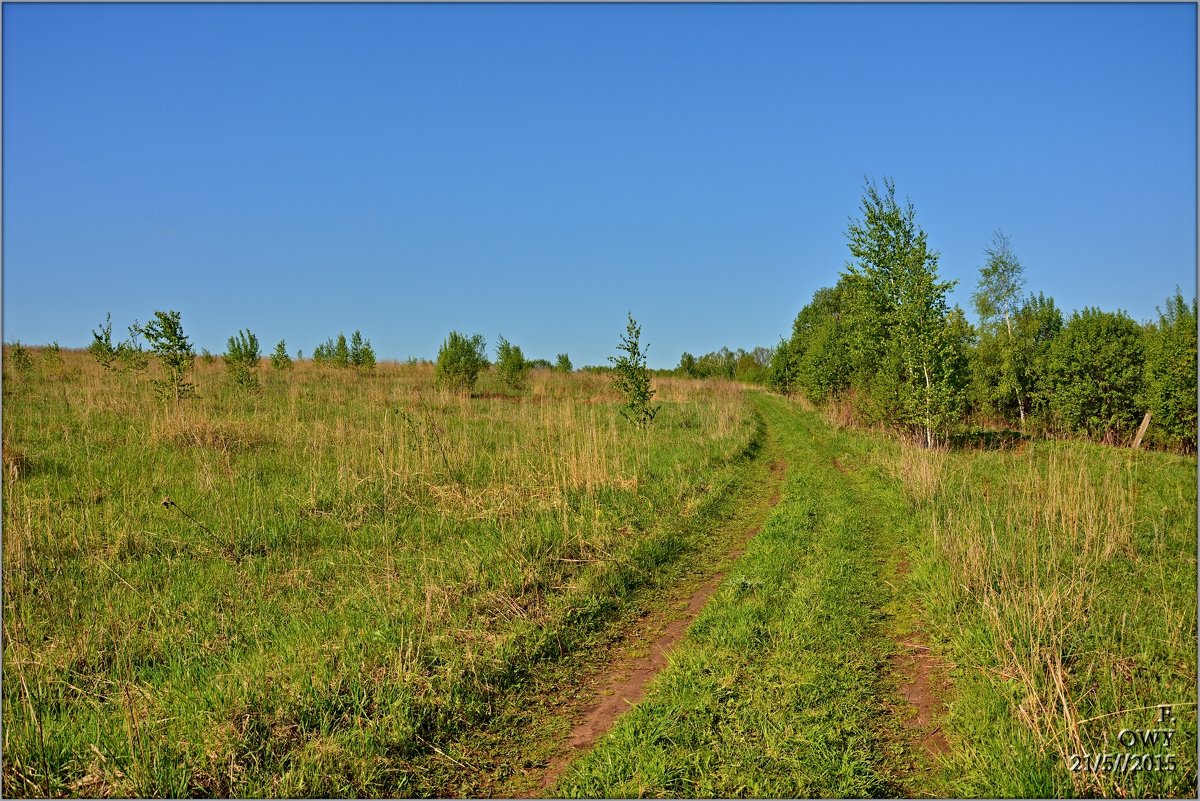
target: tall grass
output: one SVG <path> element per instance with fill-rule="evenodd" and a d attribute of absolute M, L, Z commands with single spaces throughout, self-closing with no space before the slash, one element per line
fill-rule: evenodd
<path fill-rule="evenodd" d="M 677 554 L 702 543 L 689 528 L 728 482 L 736 461 L 758 437 L 753 415 L 735 384 L 657 381 L 664 412 L 645 435 L 622 424 L 608 377 L 534 372 L 527 393 L 513 396 L 489 374 L 472 397 L 438 389 L 430 365 L 382 364 L 369 376 L 301 363 L 284 375 L 266 370 L 260 394 L 238 392 L 219 364 L 197 366 L 198 399 L 165 406 L 137 376 L 105 373 L 84 354 L 67 352 L 63 367 L 4 376 L 4 791 L 9 794 L 154 795 L 369 795 L 437 792 L 413 766 L 445 737 L 491 715 L 499 694 L 518 686 L 530 665 L 578 647 Z"/>
<path fill-rule="evenodd" d="M 903 482 L 911 502 L 928 516 L 928 549 L 918 554 L 928 619 L 958 665 L 958 700 L 952 704 L 951 724 L 963 742 L 952 768 L 962 776 L 961 792 L 1024 795 L 1176 795 L 1194 793 L 1196 737 L 1196 526 L 1195 461 L 1165 454 L 1128 452 L 1081 443 L 1043 442 L 1009 451 L 950 453 L 900 447 L 887 451 L 886 467 Z M 1116 741 L 1121 729 L 1158 729 L 1156 704 L 1172 704 L 1177 718 L 1173 746 L 1134 750 L 1177 755 L 1175 771 L 1071 771 L 1072 755 L 1131 751 Z"/>

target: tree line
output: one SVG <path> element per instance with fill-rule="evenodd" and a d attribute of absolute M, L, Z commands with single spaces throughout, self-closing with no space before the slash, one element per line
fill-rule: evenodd
<path fill-rule="evenodd" d="M 998 423 L 1030 433 L 1075 434 L 1114 444 L 1129 440 L 1148 411 L 1151 422 L 1148 436 L 1161 445 L 1194 453 L 1197 434 L 1197 310 L 1195 297 L 1188 303 L 1177 288 L 1154 319 L 1142 326 L 1122 311 L 1111 312 L 1089 307 L 1065 317 L 1052 298 L 1026 291 L 1025 271 L 1006 235 L 998 231 L 989 246 L 972 301 L 979 323 L 971 325 L 960 307 L 948 305 L 947 293 L 956 283 L 938 278 L 938 254 L 930 248 L 910 202 L 899 203 L 893 182 L 885 179 L 882 186 L 867 182 L 858 217 L 846 231 L 852 259 L 833 287 L 819 289 L 793 321 L 791 334 L 774 349 L 766 369 L 766 383 L 782 394 L 802 394 L 813 402 L 844 404 L 859 421 L 909 432 L 930 446 L 943 442 L 970 421 Z"/>

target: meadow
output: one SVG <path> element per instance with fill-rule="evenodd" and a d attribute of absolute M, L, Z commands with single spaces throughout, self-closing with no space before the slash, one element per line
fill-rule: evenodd
<path fill-rule="evenodd" d="M 526 390 L 513 391 L 487 371 L 471 395 L 438 388 L 432 365 L 386 363 L 366 372 L 298 364 L 286 373 L 264 369 L 260 392 L 239 391 L 219 362 L 195 364 L 198 398 L 164 404 L 137 374 L 104 371 L 85 353 L 65 351 L 60 363 L 35 350 L 33 369 L 4 372 L 3 791 L 10 796 L 214 796 L 509 795 L 532 792 L 584 702 L 575 673 L 603 669 L 615 638 L 645 612 L 670 616 L 685 584 L 721 573 L 717 588 L 638 704 L 540 793 L 572 797 L 1035 796 L 1193 796 L 1196 788 L 1196 458 L 1065 440 L 1009 439 L 931 450 L 879 431 L 850 427 L 844 415 L 727 381 L 655 377 L 659 414 L 644 432 L 621 418 L 611 375 L 533 370 Z M 933 689 L 919 711 L 908 700 L 898 656 L 919 650 Z M 1072 764 L 1119 751 L 1157 757 L 1161 770 L 1072 770 Z M 740 509 L 763 510 L 743 553 L 729 551 Z M 1128 747 L 1121 732 L 1171 729 L 1172 741 Z M 766 484 L 768 464 L 787 468 L 776 498 Z M 1158 704 L 1171 704 L 1173 720 L 1160 726 Z"/>
<path fill-rule="evenodd" d="M 382 364 L 370 374 L 300 365 L 289 373 L 267 374 L 259 394 L 237 392 L 219 363 L 196 365 L 197 399 L 163 405 L 135 374 L 105 373 L 84 353 L 65 352 L 61 365 L 46 364 L 35 351 L 36 369 L 8 374 L 4 383 L 4 791 L 10 795 L 360 795 L 434 793 L 413 763 L 446 736 L 487 718 L 500 695 L 521 683 L 530 666 L 579 647 L 620 610 L 624 597 L 659 578 L 664 565 L 699 542 L 689 520 L 702 520 L 760 434 L 740 390 L 731 384 L 660 380 L 656 387 L 664 409 L 646 434 L 622 425 L 608 377 L 537 371 L 520 398 L 483 379 L 473 397 L 438 389 L 430 365 Z"/>

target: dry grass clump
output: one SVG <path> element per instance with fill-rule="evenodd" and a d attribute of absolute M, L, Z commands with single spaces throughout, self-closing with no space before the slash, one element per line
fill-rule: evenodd
<path fill-rule="evenodd" d="M 1108 737 L 1122 725 L 1148 727 L 1140 705 L 1185 699 L 1187 691 L 1165 700 L 1150 674 L 1172 675 L 1174 664 L 1158 664 L 1135 679 L 1130 664 L 1145 664 L 1146 643 L 1135 634 L 1147 612 L 1129 601 L 1134 598 L 1163 608 L 1148 615 L 1167 655 L 1195 653 L 1195 624 L 1168 628 L 1161 625 L 1189 601 L 1167 591 L 1167 576 L 1151 601 L 1138 578 L 1147 563 L 1170 563 L 1163 537 L 1140 538 L 1137 528 L 1140 481 L 1134 455 L 1065 443 L 1048 443 L 1018 452 L 995 453 L 960 462 L 961 470 L 947 476 L 947 455 L 931 451 L 925 459 L 908 458 L 902 476 L 911 496 L 935 497 L 931 537 L 947 572 L 944 608 L 957 610 L 958 625 L 986 632 L 976 643 L 991 643 L 974 655 L 1004 686 L 1020 688 L 1012 694 L 1012 715 L 1026 725 L 1046 752 L 1058 754 L 1066 765 L 1071 755 L 1118 750 Z M 1125 794 L 1120 785 L 1131 776 L 1082 771 L 1070 774 L 1077 793 Z M 1133 713 L 1124 718 L 1112 716 L 1125 708 Z M 1195 662 L 1182 675 L 1194 674 Z"/>

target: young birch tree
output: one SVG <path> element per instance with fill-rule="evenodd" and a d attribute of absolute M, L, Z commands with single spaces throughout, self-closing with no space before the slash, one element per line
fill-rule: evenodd
<path fill-rule="evenodd" d="M 859 277 L 866 289 L 860 302 L 869 304 L 883 334 L 880 357 L 881 362 L 875 392 L 888 399 L 892 421 L 921 432 L 926 446 L 931 447 L 946 433 L 960 410 L 962 378 L 958 339 L 948 323 L 947 293 L 954 283 L 937 281 L 937 253 L 928 250 L 926 233 L 917 226 L 911 202 L 902 207 L 896 200 L 894 183 L 885 178 L 882 189 L 868 181 L 862 200 L 862 219 L 852 220 L 848 230 L 849 248 L 857 263 L 848 264 L 849 274 Z"/>

